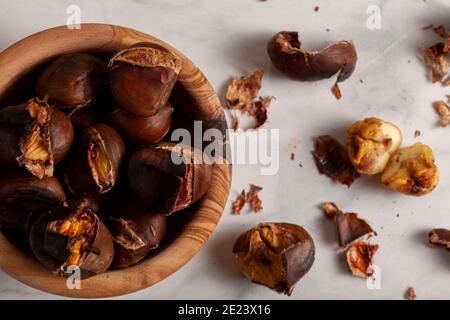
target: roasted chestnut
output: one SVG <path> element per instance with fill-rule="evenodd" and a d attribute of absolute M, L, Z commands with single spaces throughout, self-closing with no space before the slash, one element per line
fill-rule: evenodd
<path fill-rule="evenodd" d="M 75 267 L 79 268 L 81 280 L 106 271 L 110 266 L 113 260 L 114 250 L 112 236 L 106 227 L 99 219 L 96 213 L 98 209 L 96 205 L 91 203 L 88 199 L 82 199 L 66 207 L 61 207 L 40 217 L 33 226 L 30 235 L 30 242 L 32 250 L 38 260 L 46 267 L 59 276 L 67 276 L 72 275 Z"/>
<path fill-rule="evenodd" d="M 180 60 L 161 46 L 150 43 L 138 43 L 127 49 L 118 52 L 110 61 L 108 66 L 110 73 L 110 84 L 112 95 L 119 106 L 129 112 L 141 116 L 151 116 L 156 114 L 162 108 L 166 105 L 179 73 L 181 69 L 181 64 Z"/>
<path fill-rule="evenodd" d="M 108 115 L 109 121 L 114 128 L 121 134 L 124 139 L 137 144 L 152 144 L 161 141 L 170 129 L 173 109 L 168 102 L 165 106 L 154 115 L 145 117 L 137 116 L 119 107 Z"/>
<path fill-rule="evenodd" d="M 367 118 L 363 120 L 355 122 L 347 129 L 345 141 L 345 147 L 350 159 L 358 172 L 361 174 L 372 175 L 383 172 L 384 169 L 389 160 L 390 156 L 400 147 L 402 140 L 402 135 L 400 129 L 395 125 L 387 121 L 376 118 Z"/>
<path fill-rule="evenodd" d="M 314 262 L 315 248 L 313 240 L 305 229 L 297 225 L 286 223 L 260 223 L 254 228 L 246 232 L 239 236 L 234 245 L 233 250 L 237 264 L 244 275 L 246 275 L 252 282 L 264 285 L 280 293 L 291 294 L 296 284 L 309 270 Z"/>
<path fill-rule="evenodd" d="M 332 44 L 319 51 L 306 52 L 302 50 L 298 32 L 293 32 L 283 31 L 278 33 L 269 40 L 267 47 L 268 54 L 274 66 L 281 71 L 292 77 L 301 81 L 314 81 L 328 78 L 337 73 L 338 73 L 337 82 L 341 82 L 350 77 L 355 68 L 357 60 L 357 55 L 355 47 L 352 41 L 339 41 Z"/>
<path fill-rule="evenodd" d="M 128 179 L 130 187 L 139 198 L 160 210 L 168 214 L 178 211 L 187 207 L 201 198 L 206 192 L 210 184 L 212 172 L 211 160 L 202 152 L 196 149 L 172 143 L 165 142 L 154 146 L 142 147 L 137 150 L 132 156 L 129 162 L 128 169 Z"/>
<path fill-rule="evenodd" d="M 68 152 L 71 146 L 73 138 L 73 128 L 71 123 L 67 116 L 59 110 L 50 107 L 46 101 L 35 98 L 23 104 L 16 106 L 11 106 L 0 110 L 0 165 L 3 170 L 8 170 L 18 165 L 23 166 L 34 175 L 39 178 L 46 176 L 52 176 L 54 170 L 53 165 L 61 161 Z"/>
<path fill-rule="evenodd" d="M 101 115 L 97 107 L 91 106 L 75 109 L 72 112 L 68 113 L 68 116 L 73 125 L 75 129 L 82 129 L 93 125 L 99 122 Z"/>
<path fill-rule="evenodd" d="M 0 225 L 3 227 L 18 229 L 27 232 L 31 228 L 31 224 L 35 218 L 47 211 L 53 209 L 62 205 L 66 198 L 62 187 L 58 180 L 54 177 L 46 177 L 39 179 L 27 172 L 19 172 L 21 173 L 12 174 L 0 180 Z"/>
<path fill-rule="evenodd" d="M 107 77 L 105 65 L 100 59 L 92 55 L 84 53 L 73 53 L 61 56 L 51 63 L 38 78 L 36 89 L 39 97 L 48 99 L 49 103 L 60 108 L 77 108 L 85 106 L 97 99 L 104 89 L 107 83 L 106 79 Z"/>
<path fill-rule="evenodd" d="M 113 188 L 118 178 L 120 166 L 125 150 L 124 142 L 118 133 L 112 128 L 104 124 L 97 124 L 83 129 L 79 136 L 73 154 L 69 157 L 69 161 L 64 170 L 65 181 L 71 192 L 81 195 L 90 194 L 102 194 L 107 192 Z"/>
<path fill-rule="evenodd" d="M 134 265 L 144 258 L 152 251 L 156 249 L 166 234 L 166 215 L 149 208 L 147 204 L 131 196 L 118 196 L 107 204 L 103 214 L 103 220 L 112 234 L 115 250 L 114 258 L 112 266 L 116 268 L 125 268 Z"/>
<path fill-rule="evenodd" d="M 391 157 L 381 177 L 381 183 L 386 186 L 407 195 L 421 196 L 433 191 L 439 180 L 439 172 L 435 162 L 435 158 L 432 150 L 426 145 L 418 142 L 411 146 L 398 149 Z"/>

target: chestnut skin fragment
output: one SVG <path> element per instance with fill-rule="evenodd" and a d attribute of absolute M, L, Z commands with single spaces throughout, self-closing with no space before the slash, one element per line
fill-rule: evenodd
<path fill-rule="evenodd" d="M 379 247 L 378 245 L 372 245 L 363 241 L 358 241 L 353 244 L 348 250 L 346 254 L 347 259 L 347 263 L 353 275 L 364 278 L 371 277 L 374 272 L 374 268 L 373 259 L 375 254 Z"/>
<path fill-rule="evenodd" d="M 429 234 L 429 243 L 432 245 L 437 245 L 442 247 L 445 248 L 450 251 L 450 230 L 442 228 L 436 228 L 438 229 L 433 229 Z"/>
<path fill-rule="evenodd" d="M 274 66 L 278 69 L 291 77 L 301 81 L 314 81 L 329 78 L 338 72 L 338 77 L 336 82 L 341 82 L 350 77 L 355 68 L 357 60 L 357 55 L 355 47 L 352 41 L 338 41 L 330 45 L 319 51 L 315 51 L 307 52 L 302 50 L 298 32 L 282 31 L 273 36 L 267 45 L 267 52 Z"/>
<path fill-rule="evenodd" d="M 103 220 L 112 234 L 115 250 L 114 259 L 112 265 L 115 268 L 124 268 L 129 267 L 137 263 L 147 256 L 149 253 L 158 248 L 166 233 L 166 215 L 152 209 L 145 203 L 131 196 L 119 196 L 107 204 L 104 214 Z"/>
<path fill-rule="evenodd" d="M 234 244 L 233 251 L 236 261 L 242 273 L 246 276 L 254 283 L 264 285 L 276 291 L 287 295 L 291 294 L 296 284 L 309 270 L 314 262 L 315 248 L 313 240 L 305 229 L 297 225 L 286 223 L 260 223 L 254 228 L 240 235 Z"/>
<path fill-rule="evenodd" d="M 64 170 L 65 181 L 70 191 L 77 195 L 98 194 L 103 194 L 111 190 L 114 186 L 118 178 L 120 166 L 125 152 L 125 146 L 123 141 L 119 134 L 112 128 L 104 124 L 99 123 L 82 130 L 78 138 L 78 141 L 73 154 L 71 155 L 68 163 Z"/>
<path fill-rule="evenodd" d="M 342 213 L 339 209 L 335 217 L 337 226 L 339 241 L 341 247 L 345 247 L 352 243 L 363 236 L 367 236 L 376 235 L 376 233 L 371 227 L 364 219 L 360 218 L 357 213 Z"/>
<path fill-rule="evenodd" d="M 210 159 L 205 159 L 206 155 L 202 151 L 189 147 L 169 142 L 162 142 L 157 145 L 151 146 L 144 146 L 136 150 L 134 154 L 132 155 L 128 165 L 128 182 L 135 195 L 155 208 L 169 214 L 184 209 L 201 198 L 205 194 L 209 187 L 212 175 L 212 165 Z"/>
<path fill-rule="evenodd" d="M 130 112 L 139 116 L 153 116 L 163 107 L 167 104 L 170 95 L 181 69 L 181 61 L 171 53 L 161 46 L 150 43 L 139 43 L 117 53 L 109 62 L 110 86 L 112 94 L 118 106 Z"/>
<path fill-rule="evenodd" d="M 84 53 L 73 53 L 60 56 L 49 65 L 40 76 L 37 82 L 36 89 L 38 96 L 43 99 L 47 98 L 50 103 L 60 108 L 77 108 L 86 106 L 96 100 L 105 88 L 107 83 L 106 65 L 98 58 L 92 55 Z"/>
<path fill-rule="evenodd" d="M 328 135 L 316 137 L 315 144 L 315 150 L 312 152 L 319 172 L 324 174 L 333 180 L 349 187 L 359 176 L 358 172 L 354 168 L 343 146 L 335 139 Z"/>
<path fill-rule="evenodd" d="M 45 177 L 39 179 L 27 172 L 22 172 L 11 174 L 4 178 L 0 179 L 0 226 L 7 228 L 17 229 L 21 231 L 28 232 L 34 219 L 45 212 L 60 206 L 63 204 L 66 198 L 63 188 L 59 182 L 55 177 Z"/>
<path fill-rule="evenodd" d="M 171 126 L 173 109 L 169 103 L 168 103 L 158 111 L 155 115 L 144 117 L 134 115 L 121 108 L 118 108 L 109 114 L 108 117 L 110 123 L 120 134 L 126 140 L 136 144 L 152 144 L 161 141 L 168 132 Z"/>
<path fill-rule="evenodd" d="M 381 183 L 385 186 L 407 195 L 418 196 L 422 196 L 427 194 L 434 190 L 439 181 L 439 170 L 435 163 L 435 158 L 431 148 L 417 141 L 414 145 L 398 149 L 391 157 L 381 177 Z"/>
<path fill-rule="evenodd" d="M 54 165 L 62 160 L 68 152 L 72 144 L 73 138 L 73 128 L 71 123 L 67 116 L 60 110 L 50 107 L 46 101 L 35 98 L 23 104 L 15 106 L 6 107 L 0 111 L 0 165 L 3 170 L 13 169 L 18 166 L 23 166 L 31 173 L 39 178 L 53 175 Z"/>
<path fill-rule="evenodd" d="M 226 99 L 228 109 L 243 109 L 256 98 L 261 87 L 261 81 L 264 74 L 263 69 L 256 69 L 253 73 L 247 76 L 234 77 L 228 86 L 226 94 Z"/>
<path fill-rule="evenodd" d="M 448 73 L 449 69 L 448 52 L 445 43 L 438 43 L 426 49 L 423 54 L 425 63 L 431 68 L 432 74 L 432 83 L 440 82 L 445 84 L 444 78 Z"/>
<path fill-rule="evenodd" d="M 31 230 L 30 239 L 31 248 L 37 259 L 47 268 L 57 275 L 65 277 L 69 276 L 74 272 L 68 268 L 78 266 L 82 280 L 92 276 L 105 272 L 110 266 L 113 260 L 114 253 L 114 249 L 112 237 L 105 225 L 100 221 L 96 213 L 97 206 L 91 203 L 89 199 L 83 198 L 73 204 L 66 207 L 61 207 L 43 215 L 36 221 Z"/>

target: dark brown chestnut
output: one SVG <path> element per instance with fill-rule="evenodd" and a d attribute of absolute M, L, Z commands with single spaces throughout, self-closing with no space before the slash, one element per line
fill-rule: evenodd
<path fill-rule="evenodd" d="M 176 82 L 179 73 L 181 69 L 181 63 L 179 59 L 162 47 L 151 43 L 138 43 L 131 47 L 117 53 L 110 61 L 108 66 L 110 75 L 110 84 L 112 95 L 119 106 L 131 113 L 141 116 L 151 116 L 156 114 L 167 103 L 172 90 Z"/>
<path fill-rule="evenodd" d="M 112 263 L 114 252 L 112 237 L 105 225 L 100 221 L 96 214 L 96 204 L 92 205 L 89 199 L 81 199 L 68 207 L 61 207 L 40 217 L 33 226 L 30 235 L 30 242 L 32 250 L 36 257 L 43 265 L 56 274 L 60 276 L 68 276 L 74 273 L 72 267 L 78 267 L 80 271 L 81 280 L 106 271 Z"/>
<path fill-rule="evenodd" d="M 255 228 L 251 229 L 239 236 L 234 245 L 233 252 L 237 263 L 243 274 L 249 278 L 252 282 L 266 286 L 280 293 L 290 295 L 296 284 L 310 269 L 314 261 L 315 251 L 314 241 L 305 229 L 297 225 L 286 223 L 260 223 Z"/>
<path fill-rule="evenodd" d="M 9 175 L 0 180 L 0 225 L 3 227 L 18 229 L 25 232 L 29 231 L 32 221 L 40 215 L 49 210 L 53 209 L 62 205 L 66 198 L 63 188 L 59 182 L 55 177 L 46 177 L 39 179 L 27 172 L 22 172 Z"/>
<path fill-rule="evenodd" d="M 106 68 L 103 62 L 98 58 L 92 55 L 84 53 L 74 53 L 61 56 L 52 62 L 39 77 L 37 82 L 36 89 L 39 97 L 44 98 L 48 98 L 49 103 L 60 108 L 77 108 L 85 106 L 95 101 L 104 90 L 107 84 L 107 77 Z"/>
<path fill-rule="evenodd" d="M 72 124 L 75 129 L 81 129 L 86 128 L 100 122 L 101 116 L 101 111 L 96 108 L 92 106 L 86 106 L 88 107 L 78 108 L 67 114 Z"/>
<path fill-rule="evenodd" d="M 169 103 L 168 103 L 158 111 L 155 115 L 144 117 L 134 115 L 119 107 L 108 115 L 110 124 L 121 134 L 124 139 L 137 144 L 152 144 L 161 141 L 168 132 L 171 126 L 171 122 L 173 109 Z"/>
<path fill-rule="evenodd" d="M 77 138 L 77 142 L 73 153 L 69 158 L 68 164 L 64 169 L 64 175 L 66 183 L 71 192 L 81 195 L 92 194 L 102 194 L 107 192 L 113 188 L 118 178 L 120 166 L 125 150 L 124 142 L 118 133 L 112 128 L 104 124 L 97 124 L 83 129 Z"/>
<path fill-rule="evenodd" d="M 137 150 L 132 156 L 129 162 L 128 169 L 128 180 L 131 188 L 138 197 L 158 209 L 168 214 L 178 211 L 187 207 L 202 197 L 206 192 L 210 184 L 212 172 L 211 160 L 199 150 L 169 142 L 165 142 L 154 146 L 142 147 Z"/>
<path fill-rule="evenodd" d="M 73 128 L 71 123 L 67 116 L 60 110 L 50 107 L 46 101 L 35 98 L 21 105 L 6 107 L 0 111 L 0 165 L 3 170 L 8 170 L 19 165 L 24 167 L 35 176 L 39 178 L 53 175 L 53 165 L 61 161 L 68 152 L 71 146 L 73 138 Z"/>
<path fill-rule="evenodd" d="M 274 66 L 281 71 L 294 78 L 301 81 L 314 81 L 328 78 L 337 73 L 338 73 L 337 82 L 341 82 L 347 79 L 353 72 L 356 66 L 357 56 L 355 47 L 352 41 L 339 41 L 332 44 L 319 51 L 306 52 L 302 50 L 298 32 L 293 32 L 283 31 L 276 34 L 268 43 L 267 48 L 268 54 Z"/>
<path fill-rule="evenodd" d="M 113 238 L 115 250 L 114 258 L 112 266 L 116 268 L 125 268 L 134 265 L 144 258 L 152 251 L 156 249 L 166 234 L 166 215 L 149 208 L 147 204 L 129 195 L 116 197 L 106 205 L 103 216 L 103 220 L 110 231 Z"/>

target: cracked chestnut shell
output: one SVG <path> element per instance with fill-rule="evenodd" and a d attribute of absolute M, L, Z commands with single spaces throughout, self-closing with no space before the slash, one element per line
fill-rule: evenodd
<path fill-rule="evenodd" d="M 381 177 L 381 183 L 388 187 L 406 195 L 421 196 L 430 193 L 437 186 L 439 179 L 439 170 L 435 163 L 435 158 L 432 149 L 424 144 L 418 142 L 411 146 L 398 149 L 391 157 Z"/>
<path fill-rule="evenodd" d="M 73 138 L 73 128 L 71 123 L 67 116 L 60 110 L 50 107 L 45 100 L 33 99 L 21 105 L 6 107 L 0 111 L 0 165 L 3 170 L 8 170 L 18 166 L 23 166 L 34 175 L 39 178 L 53 175 L 54 165 L 62 160 L 68 152 L 72 144 Z"/>
<path fill-rule="evenodd" d="M 391 156 L 400 146 L 402 142 L 402 134 L 399 128 L 392 123 L 377 118 L 371 117 L 363 120 L 354 122 L 346 131 L 345 143 L 345 147 L 349 157 L 359 174 L 373 175 L 383 172 Z"/>
<path fill-rule="evenodd" d="M 296 284 L 310 269 L 314 261 L 315 249 L 313 240 L 305 229 L 297 225 L 286 223 L 260 223 L 254 228 L 242 234 L 235 242 L 233 249 L 233 253 L 239 267 L 243 274 L 249 278 L 252 282 L 266 286 L 280 293 L 290 295 Z"/>
<path fill-rule="evenodd" d="M 73 53 L 61 56 L 52 62 L 39 77 L 37 82 L 36 89 L 39 97 L 48 99 L 49 103 L 53 104 L 60 108 L 77 108 L 86 106 L 96 100 L 105 88 L 107 83 L 106 65 L 98 58 L 92 55 L 84 53 Z"/>
<path fill-rule="evenodd" d="M 132 156 L 129 162 L 128 169 L 128 178 L 129 184 L 134 193 L 141 199 L 157 209 L 169 214 L 184 209 L 201 198 L 206 192 L 210 184 L 212 173 L 212 167 L 210 159 L 205 159 L 206 156 L 199 150 L 193 148 L 180 145 L 173 143 L 165 142 L 154 146 L 140 147 Z"/>
<path fill-rule="evenodd" d="M 149 253 L 158 248 L 166 233 L 166 215 L 152 209 L 145 203 L 134 197 L 129 195 L 118 197 L 108 203 L 104 212 L 104 221 L 111 233 L 113 238 L 115 251 L 114 258 L 112 266 L 116 268 L 125 268 L 134 265 L 147 256 Z"/>
<path fill-rule="evenodd" d="M 136 144 L 152 144 L 161 141 L 168 132 L 171 126 L 171 124 L 173 109 L 169 103 L 168 103 L 158 111 L 155 115 L 144 117 L 135 115 L 121 108 L 118 108 L 109 114 L 108 117 L 110 123 L 120 134 L 126 140 Z"/>
<path fill-rule="evenodd" d="M 176 57 L 161 46 L 150 43 L 139 43 L 117 53 L 109 62 L 110 86 L 113 97 L 119 106 L 131 113 L 141 116 L 151 116 L 156 114 L 167 102 L 174 86 L 181 68 L 181 61 Z"/>
<path fill-rule="evenodd" d="M 32 250 L 38 260 L 47 268 L 57 275 L 65 277 L 70 276 L 73 272 L 73 267 L 79 268 L 82 279 L 104 272 L 109 268 L 113 260 L 114 250 L 112 236 L 106 227 L 99 219 L 96 213 L 98 209 L 96 204 L 91 203 L 89 199 L 81 199 L 66 207 L 61 207 L 43 215 L 36 221 L 31 230 L 30 237 L 30 242 Z"/>
<path fill-rule="evenodd" d="M 344 40 L 333 43 L 321 50 L 308 52 L 302 50 L 298 32 L 282 31 L 273 36 L 267 45 L 267 52 L 274 66 L 278 69 L 291 77 L 301 81 L 314 81 L 328 78 L 337 73 L 338 73 L 337 82 L 341 82 L 350 77 L 355 68 L 357 60 L 357 55 L 355 47 L 352 41 L 346 41 Z"/>
<path fill-rule="evenodd" d="M 71 192 L 81 195 L 90 194 L 102 194 L 111 190 L 114 186 L 118 178 L 120 166 L 125 150 L 124 142 L 118 133 L 112 128 L 104 124 L 96 124 L 82 130 L 79 136 L 77 144 L 73 153 L 69 158 L 69 162 L 64 169 L 64 175 L 66 183 Z"/>
<path fill-rule="evenodd" d="M 28 232 L 34 219 L 49 210 L 53 209 L 62 205 L 66 198 L 63 188 L 59 182 L 55 177 L 46 177 L 39 179 L 27 172 L 20 172 L 20 173 L 8 175 L 0 180 L 0 226 L 8 228 L 18 229 L 21 231 Z"/>

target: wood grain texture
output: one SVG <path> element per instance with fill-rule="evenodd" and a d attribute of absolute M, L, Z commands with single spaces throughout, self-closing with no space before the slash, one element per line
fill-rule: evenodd
<path fill-rule="evenodd" d="M 231 181 L 231 165 L 214 165 L 211 186 L 205 196 L 201 199 L 197 209 L 176 238 L 166 247 L 153 256 L 132 267 L 121 270 L 113 270 L 82 281 L 80 290 L 67 288 L 65 279 L 54 276 L 32 257 L 26 254 L 13 245 L 0 232 L 0 268 L 18 280 L 35 288 L 58 295 L 85 298 L 95 298 L 117 296 L 133 292 L 150 286 L 164 279 L 185 265 L 205 244 L 219 221 L 228 197 Z M 185 56 L 161 40 L 134 30 L 117 26 L 101 24 L 82 24 L 80 29 L 71 30 L 63 26 L 40 32 L 21 40 L 0 54 L 0 101 L 9 94 L 11 89 L 18 80 L 39 65 L 65 53 L 86 51 L 102 53 L 112 53 L 125 48 L 137 42 L 145 41 L 156 43 L 163 46 L 181 59 L 182 69 L 177 83 L 187 92 L 194 102 L 192 111 L 196 119 L 214 123 L 219 127 L 226 127 L 223 109 L 215 92 L 200 70 Z"/>

